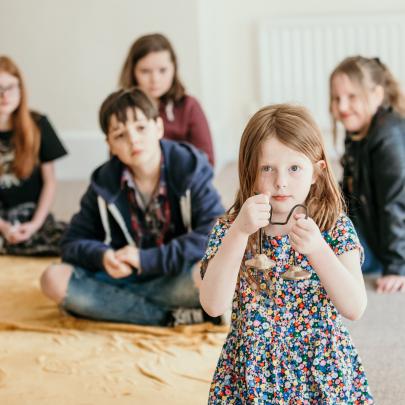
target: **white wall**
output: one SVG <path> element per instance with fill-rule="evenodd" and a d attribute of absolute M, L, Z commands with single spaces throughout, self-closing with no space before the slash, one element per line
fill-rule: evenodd
<path fill-rule="evenodd" d="M 398 0 L 375 1 L 363 0 L 341 0 L 337 2 L 318 0 L 285 0 L 281 2 L 273 0 L 158 0 L 72 0 L 68 1 L 60 0 L 2 0 L 0 6 L 0 54 L 8 54 L 14 58 L 25 73 L 30 93 L 31 107 L 47 113 L 71 151 L 70 156 L 57 165 L 59 178 L 86 178 L 95 165 L 104 160 L 107 153 L 97 123 L 97 111 L 104 97 L 116 87 L 118 75 L 128 48 L 135 38 L 145 33 L 160 31 L 172 40 L 180 60 L 180 73 L 190 93 L 198 97 L 206 110 L 213 133 L 217 159 L 217 170 L 236 158 L 240 136 L 248 118 L 260 105 L 257 35 L 257 22 L 264 18 L 292 15 L 333 14 L 354 14 L 390 12 L 405 13 L 405 2 Z"/>
<path fill-rule="evenodd" d="M 163 32 L 174 43 L 180 63 L 180 74 L 190 92 L 198 96 L 200 89 L 200 65 L 198 47 L 198 31 L 197 2 L 188 0 L 117 0 L 35 0 L 1 0 L 0 5 L 0 54 L 10 55 L 22 69 L 27 83 L 31 107 L 47 114 L 69 149 L 70 155 L 57 163 L 58 178 L 86 178 L 92 169 L 106 158 L 107 154 L 105 143 L 98 126 L 98 108 L 105 97 L 116 88 L 120 70 L 130 45 L 137 37 L 146 33 Z"/>
<path fill-rule="evenodd" d="M 201 0 L 199 13 L 201 30 L 200 35 L 201 40 L 202 93 L 204 104 L 211 122 L 215 125 L 215 138 L 216 150 L 221 151 L 220 166 L 237 155 L 239 140 L 248 118 L 260 107 L 258 39 L 257 25 L 260 20 L 279 16 L 334 15 L 340 14 L 355 15 L 389 13 L 405 13 L 405 2 L 401 0 L 372 1 L 366 0 L 342 0 L 338 1 L 310 0 L 303 1 L 295 0 L 276 1 L 272 0 L 252 0 L 248 3 L 244 0 Z"/>

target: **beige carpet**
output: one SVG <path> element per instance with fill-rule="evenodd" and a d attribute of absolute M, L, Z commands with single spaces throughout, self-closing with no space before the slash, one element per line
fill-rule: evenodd
<path fill-rule="evenodd" d="M 363 361 L 368 377 L 371 388 L 376 400 L 376 404 L 385 405 L 405 405 L 405 294 L 400 293 L 388 295 L 377 294 L 374 289 L 374 278 L 366 278 L 368 297 L 368 304 L 365 314 L 358 322 L 347 322 L 355 344 Z"/>
<path fill-rule="evenodd" d="M 115 404 L 156 404 L 163 401 L 167 404 L 206 404 L 209 385 L 225 334 L 226 329 L 208 324 L 178 328 L 154 328 L 85 321 L 60 314 L 55 305 L 41 295 L 38 280 L 40 273 L 51 260 L 43 260 L 0 257 L 0 404 L 14 405 Z"/>
<path fill-rule="evenodd" d="M 15 405 L 40 405 L 150 404 L 206 404 L 210 380 L 225 336 L 224 329 L 205 324 L 174 329 L 144 327 L 85 321 L 62 315 L 52 303 L 41 295 L 38 282 L 39 274 L 51 260 L 0 257 L 0 404 Z M 369 290 L 369 307 L 363 319 L 350 325 L 354 339 L 364 363 L 377 404 L 392 405 L 405 404 L 405 324 L 404 319 L 405 295 L 380 296 Z"/>

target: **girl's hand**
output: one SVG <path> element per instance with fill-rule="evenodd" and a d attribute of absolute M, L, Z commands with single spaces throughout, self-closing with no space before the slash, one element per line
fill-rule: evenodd
<path fill-rule="evenodd" d="M 16 244 L 21 243 L 30 239 L 33 234 L 40 228 L 40 225 L 32 221 L 31 221 L 20 224 L 13 225 L 10 230 L 8 241 L 12 244 Z"/>
<path fill-rule="evenodd" d="M 10 241 L 9 239 L 15 228 L 12 223 L 2 220 L 1 223 L 0 232 L 9 243 Z"/>
<path fill-rule="evenodd" d="M 298 252 L 306 255 L 310 255 L 317 251 L 321 247 L 324 242 L 324 240 L 318 227 L 316 223 L 309 217 L 305 220 L 305 214 L 297 214 L 293 216 L 296 221 L 291 230 L 289 234 L 291 244 L 294 250 Z"/>
<path fill-rule="evenodd" d="M 127 277 L 132 273 L 131 267 L 127 264 L 117 259 L 116 254 L 113 249 L 108 249 L 103 256 L 103 265 L 107 273 L 112 277 L 117 279 Z"/>
<path fill-rule="evenodd" d="M 376 289 L 378 293 L 390 293 L 401 292 L 405 293 L 405 276 L 393 275 L 389 275 L 378 278 L 376 282 Z"/>
<path fill-rule="evenodd" d="M 115 252 L 115 257 L 122 262 L 123 262 L 137 269 L 139 274 L 140 272 L 140 258 L 139 249 L 133 246 L 128 245 L 123 248 L 120 249 Z"/>
<path fill-rule="evenodd" d="M 271 207 L 269 203 L 269 196 L 265 194 L 260 194 L 251 197 L 246 200 L 234 222 L 233 226 L 237 228 L 241 232 L 247 235 L 250 235 L 258 230 L 259 228 L 267 226 L 269 223 L 270 213 Z"/>

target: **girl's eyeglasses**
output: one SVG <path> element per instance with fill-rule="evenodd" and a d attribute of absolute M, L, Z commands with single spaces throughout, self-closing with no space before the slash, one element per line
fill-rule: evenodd
<path fill-rule="evenodd" d="M 19 91 L 20 89 L 19 84 L 10 84 L 12 85 L 4 86 L 0 86 L 0 97 L 2 97 L 7 94 L 12 95 L 16 95 Z"/>

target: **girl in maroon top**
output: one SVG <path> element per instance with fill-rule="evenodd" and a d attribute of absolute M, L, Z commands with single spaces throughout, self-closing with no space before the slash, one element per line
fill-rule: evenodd
<path fill-rule="evenodd" d="M 160 34 L 150 34 L 138 38 L 131 47 L 123 67 L 120 78 L 120 87 L 127 88 L 138 86 L 158 105 L 160 115 L 164 123 L 164 137 L 172 140 L 189 142 L 207 154 L 210 163 L 214 165 L 214 156 L 212 140 L 207 120 L 201 107 L 195 98 L 185 94 L 185 89 L 178 76 L 177 59 L 172 46 L 167 38 Z"/>

